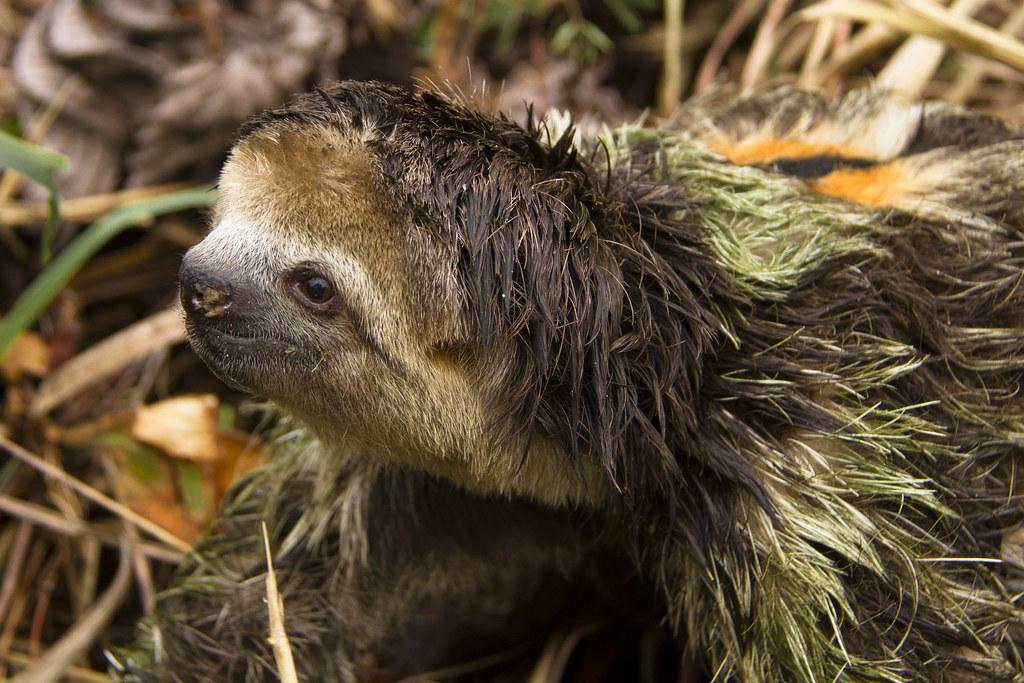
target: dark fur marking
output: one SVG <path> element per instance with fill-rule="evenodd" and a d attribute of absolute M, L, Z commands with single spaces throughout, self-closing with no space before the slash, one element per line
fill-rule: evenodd
<path fill-rule="evenodd" d="M 838 155 L 822 155 L 799 158 L 786 158 L 774 160 L 766 166 L 772 170 L 783 174 L 805 179 L 821 177 L 839 169 L 850 168 L 858 169 L 869 168 L 879 165 L 876 160 L 863 158 L 845 157 Z"/>

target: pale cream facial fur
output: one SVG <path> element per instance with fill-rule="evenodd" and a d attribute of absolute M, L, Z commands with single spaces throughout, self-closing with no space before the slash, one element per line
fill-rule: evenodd
<path fill-rule="evenodd" d="M 236 383 L 277 402 L 306 422 L 332 450 L 412 465 L 481 492 L 524 495 L 551 504 L 591 501 L 601 497 L 601 473 L 573 467 L 559 447 L 541 433 L 496 441 L 494 425 L 511 412 L 502 392 L 511 369 L 511 345 L 484 349 L 475 343 L 455 270 L 455 256 L 404 213 L 364 145 L 331 128 L 281 126 L 264 130 L 240 143 L 223 170 L 213 230 L 188 256 L 208 271 L 236 272 L 254 291 L 260 323 L 285 334 L 299 349 L 289 360 L 263 363 L 257 360 Z M 304 309 L 287 295 L 287 274 L 310 264 L 331 281 L 342 304 L 337 315 L 321 316 Z M 228 355 L 207 354 L 208 363 L 230 365 Z M 221 373 L 234 380 L 229 366 Z M 257 328 L 247 336 L 262 336 Z"/>

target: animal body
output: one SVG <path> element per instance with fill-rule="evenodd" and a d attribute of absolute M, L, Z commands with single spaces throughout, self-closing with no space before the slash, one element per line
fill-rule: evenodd
<path fill-rule="evenodd" d="M 511 646 L 586 611 L 662 619 L 701 679 L 752 683 L 831 681 L 1010 681 L 1024 678 L 1019 537 L 1021 458 L 1024 452 L 1024 141 L 1000 122 L 938 104 L 910 104 L 881 93 L 855 92 L 835 103 L 792 88 L 729 101 L 698 100 L 662 129 L 627 127 L 593 139 L 536 125 L 526 129 L 431 92 L 413 93 L 380 84 L 347 82 L 296 99 L 249 122 L 224 169 L 212 232 L 184 258 L 181 294 L 193 347 L 225 381 L 271 399 L 289 415 L 275 463 L 240 482 L 221 518 L 119 661 L 126 681 L 273 680 L 275 670 L 266 635 L 260 519 L 268 522 L 295 660 L 305 681 L 391 680 Z"/>

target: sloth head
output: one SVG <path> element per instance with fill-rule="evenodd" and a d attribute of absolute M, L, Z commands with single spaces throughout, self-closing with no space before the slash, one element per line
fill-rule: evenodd
<path fill-rule="evenodd" d="M 522 417 L 522 402 L 513 385 L 528 371 L 507 329 L 499 331 L 496 310 L 481 320 L 473 308 L 501 307 L 500 298 L 526 294 L 509 290 L 475 301 L 465 260 L 494 257 L 466 252 L 486 245 L 483 233 L 478 244 L 453 243 L 451 222 L 470 202 L 492 202 L 475 208 L 480 233 L 501 230 L 503 202 L 512 201 L 513 185 L 498 186 L 502 176 L 531 187 L 543 172 L 524 153 L 544 151 L 521 129 L 498 119 L 485 119 L 438 98 L 372 84 L 347 83 L 299 99 L 285 109 L 268 112 L 248 125 L 221 173 L 219 201 L 209 235 L 186 255 L 179 278 L 191 343 L 207 364 L 226 382 L 275 401 L 307 423 L 325 442 L 372 456 L 410 463 L 484 491 L 519 492 L 553 502 L 594 497 L 594 475 L 568 464 L 557 443 Z M 505 266 L 492 262 L 492 279 Z"/>
<path fill-rule="evenodd" d="M 592 500 L 603 495 L 608 480 L 621 490 L 644 488 L 621 467 L 626 455 L 673 471 L 684 431 L 700 432 L 694 393 L 700 382 L 700 358 L 717 336 L 717 318 L 698 300 L 719 286 L 687 232 L 677 226 L 657 233 L 662 217 L 679 212 L 678 197 L 615 199 L 612 183 L 578 157 L 567 135 L 552 143 L 501 118 L 486 116 L 428 92 L 414 93 L 373 83 L 342 83 L 260 116 L 247 126 L 221 174 L 219 202 L 210 235 L 187 254 L 181 272 L 181 295 L 194 348 L 225 381 L 281 403 L 333 446 L 413 465 L 482 491 L 525 494 L 549 502 Z M 670 478 L 651 472 L 652 480 L 664 486 Z M 667 264 L 688 263 L 683 271 Z"/>

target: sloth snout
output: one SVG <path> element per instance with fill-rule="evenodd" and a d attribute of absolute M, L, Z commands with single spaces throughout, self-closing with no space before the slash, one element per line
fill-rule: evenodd
<path fill-rule="evenodd" d="M 193 319 L 215 318 L 223 316 L 232 306 L 233 289 L 223 277 L 206 272 L 190 263 L 186 256 L 179 275 L 181 303 L 187 315 Z"/>

